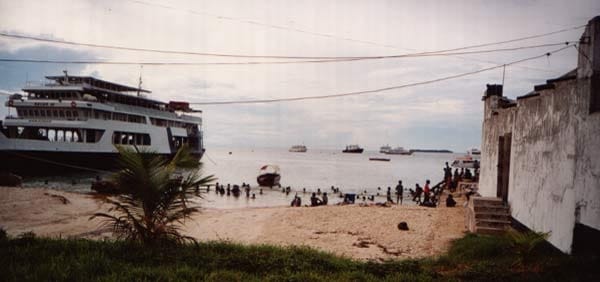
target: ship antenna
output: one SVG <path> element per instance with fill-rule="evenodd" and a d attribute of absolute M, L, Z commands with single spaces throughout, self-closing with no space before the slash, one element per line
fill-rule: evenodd
<path fill-rule="evenodd" d="M 143 65 L 140 65 L 139 81 L 138 86 L 137 96 L 138 96 L 139 98 L 141 89 L 142 83 L 142 73 Z"/>
<path fill-rule="evenodd" d="M 68 70 L 67 72 L 67 70 L 63 70 L 63 72 L 65 75 L 65 84 L 69 84 Z"/>

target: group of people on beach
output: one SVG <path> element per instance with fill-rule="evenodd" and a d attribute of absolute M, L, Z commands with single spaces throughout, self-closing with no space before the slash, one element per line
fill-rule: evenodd
<path fill-rule="evenodd" d="M 215 185 L 215 193 L 224 196 L 224 195 L 229 196 L 233 195 L 235 197 L 239 197 L 243 189 L 247 198 L 255 199 L 256 197 L 255 193 L 251 193 L 251 188 L 249 184 L 243 183 L 242 182 L 241 188 L 239 185 L 235 184 L 234 185 L 228 184 L 225 187 L 223 184 L 219 185 L 218 181 Z M 207 186 L 207 192 L 210 192 L 210 186 Z M 260 193 L 262 196 L 263 192 L 262 189 L 260 189 Z"/>

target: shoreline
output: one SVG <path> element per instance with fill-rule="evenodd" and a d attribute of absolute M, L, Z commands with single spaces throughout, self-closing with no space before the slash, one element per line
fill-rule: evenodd
<path fill-rule="evenodd" d="M 227 241 L 245 244 L 269 244 L 282 246 L 295 245 L 304 245 L 328 252 L 360 260 L 374 260 L 418 258 L 442 255 L 447 249 L 451 240 L 462 237 L 466 231 L 464 219 L 464 209 L 460 207 L 449 208 L 443 207 L 431 208 L 409 205 L 387 207 L 373 206 L 366 207 L 356 204 L 339 206 L 335 205 L 312 207 L 297 207 L 281 206 L 234 208 L 226 209 L 202 207 L 200 213 L 187 220 L 183 229 L 184 233 L 201 241 Z M 106 212 L 110 206 L 103 203 L 100 197 L 90 194 L 75 193 L 43 188 L 18 188 L 0 187 L 0 226 L 13 236 L 30 231 L 45 237 L 70 237 L 94 239 L 113 238 L 110 233 L 98 231 L 101 220 L 87 220 L 96 212 Z M 409 227 L 408 231 L 398 231 L 397 224 L 401 221 L 406 221 Z"/>

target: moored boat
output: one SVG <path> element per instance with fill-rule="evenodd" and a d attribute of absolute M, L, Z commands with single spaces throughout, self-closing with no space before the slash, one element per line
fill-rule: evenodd
<path fill-rule="evenodd" d="M 347 145 L 345 149 L 341 152 L 346 153 L 361 153 L 365 150 L 364 149 L 359 147 L 359 145 Z"/>
<path fill-rule="evenodd" d="M 189 103 L 172 101 L 167 103 L 144 97 L 151 91 L 123 85 L 87 76 L 71 76 L 66 73 L 62 76 L 46 76 L 49 82 L 39 85 L 29 85 L 22 89 L 27 95 L 16 94 L 9 97 L 6 106 L 16 109 L 16 114 L 7 116 L 0 124 L 0 170 L 26 174 L 69 173 L 73 171 L 104 171 L 116 168 L 118 155 L 117 146 L 135 147 L 169 157 L 173 156 L 182 145 L 190 148 L 192 155 L 199 159 L 204 152 L 201 126 L 202 118 L 190 114 L 202 112 L 190 108 Z"/>
<path fill-rule="evenodd" d="M 307 147 L 304 145 L 296 145 L 292 146 L 289 150 L 289 152 L 307 152 Z"/>
<path fill-rule="evenodd" d="M 274 165 L 266 165 L 262 167 L 261 168 L 259 174 L 257 178 L 257 181 L 260 186 L 270 187 L 277 186 L 281 186 L 280 183 L 281 176 L 280 175 L 280 170 L 278 166 Z"/>
<path fill-rule="evenodd" d="M 413 153 L 409 150 L 407 150 L 402 147 L 396 147 L 386 152 L 385 154 L 398 155 L 410 155 Z"/>
<path fill-rule="evenodd" d="M 371 161 L 384 161 L 388 162 L 391 160 L 388 158 L 382 158 L 376 157 L 372 157 L 368 159 Z"/>
<path fill-rule="evenodd" d="M 383 145 L 385 146 L 381 146 L 379 152 L 382 153 L 386 153 L 390 151 L 391 150 L 393 149 L 388 145 Z"/>

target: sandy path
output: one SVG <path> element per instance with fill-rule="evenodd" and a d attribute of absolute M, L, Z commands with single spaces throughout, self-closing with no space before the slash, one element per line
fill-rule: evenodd
<path fill-rule="evenodd" d="M 190 219 L 186 223 L 185 232 L 203 241 L 212 240 L 223 240 L 248 244 L 307 245 L 326 251 L 362 260 L 396 258 L 412 258 L 438 255 L 446 251 L 451 240 L 463 236 L 465 229 L 463 208 L 430 208 L 410 206 L 376 207 L 362 207 L 354 205 L 350 206 L 303 207 L 299 208 L 281 207 L 233 209 L 226 210 L 208 209 Z M 78 194 L 45 189 L 34 189 L 6 188 L 0 187 L 0 226 L 7 230 L 9 234 L 16 235 L 30 230 L 41 236 L 71 236 L 91 238 L 99 238 L 111 235 L 97 232 L 98 222 L 87 220 L 94 212 L 105 211 L 109 207 L 91 195 Z M 410 231 L 398 231 L 397 224 L 402 221 L 407 221 Z M 69 201 L 64 204 L 63 197 Z"/>

